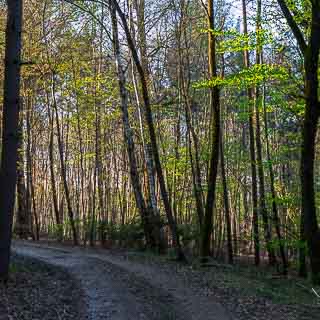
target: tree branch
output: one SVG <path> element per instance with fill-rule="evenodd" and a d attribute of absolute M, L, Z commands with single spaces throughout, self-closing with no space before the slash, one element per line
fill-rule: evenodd
<path fill-rule="evenodd" d="M 278 3 L 281 9 L 283 14 L 287 21 L 287 22 L 291 29 L 298 43 L 300 51 L 301 51 L 304 55 L 307 48 L 307 44 L 303 36 L 303 34 L 299 27 L 295 21 L 285 1 L 286 0 L 277 0 Z"/>

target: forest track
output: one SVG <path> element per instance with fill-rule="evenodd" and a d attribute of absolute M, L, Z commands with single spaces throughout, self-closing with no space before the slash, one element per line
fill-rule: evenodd
<path fill-rule="evenodd" d="M 94 320 L 173 320 L 229 320 L 233 319 L 223 307 L 212 298 L 197 294 L 189 288 L 187 284 L 181 282 L 170 274 L 162 272 L 153 266 L 149 266 L 128 260 L 104 250 L 85 248 L 77 248 L 61 247 L 22 241 L 14 241 L 13 249 L 17 254 L 34 258 L 52 265 L 63 267 L 75 278 L 79 280 L 85 294 L 87 306 L 87 319 Z"/>

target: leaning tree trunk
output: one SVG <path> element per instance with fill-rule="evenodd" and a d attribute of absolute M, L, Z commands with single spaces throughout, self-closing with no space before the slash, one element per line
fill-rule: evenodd
<path fill-rule="evenodd" d="M 158 216 L 159 214 L 157 206 L 156 194 L 155 187 L 155 173 L 153 160 L 152 155 L 152 149 L 150 144 L 149 137 L 145 134 L 143 128 L 144 128 L 142 120 L 141 123 L 141 127 L 143 143 L 143 146 L 145 150 L 145 155 L 147 172 L 148 180 L 147 182 L 149 191 L 149 205 L 153 215 Z M 140 56 L 141 64 L 146 78 L 147 86 L 150 82 L 148 63 L 147 46 L 146 42 L 145 21 L 145 0 L 135 1 L 135 2 L 135 7 L 137 15 L 138 32 L 138 36 L 140 52 Z M 139 111 L 144 112 L 144 110 L 140 108 L 140 102 L 139 104 Z M 138 93 L 137 96 L 139 102 L 140 96 Z"/>
<path fill-rule="evenodd" d="M 15 199 L 15 192 L 17 176 L 18 145 L 19 141 L 19 118 L 20 96 L 21 42 L 22 20 L 22 0 L 11 0 L 7 2 L 7 15 L 6 38 L 5 61 L 4 84 L 4 97 L 2 126 L 3 130 L 2 135 L 2 145 L 0 175 L 0 260 L 0 279 L 7 280 L 9 271 L 13 216 Z"/>
<path fill-rule="evenodd" d="M 133 132 L 129 122 L 128 103 L 128 94 L 126 86 L 126 80 L 122 64 L 118 32 L 118 23 L 115 8 L 112 4 L 110 8 L 113 36 L 113 48 L 116 61 L 119 86 L 121 103 L 120 103 L 122 114 L 123 130 L 129 161 L 130 173 L 131 181 L 135 197 L 136 204 L 140 214 L 146 238 L 147 246 L 154 247 L 157 243 L 157 239 L 154 238 L 154 234 L 152 231 L 152 221 L 150 221 L 148 212 L 142 190 L 141 184 L 139 180 L 139 176 L 135 151 L 135 146 L 133 138 Z"/>
<path fill-rule="evenodd" d="M 149 213 L 149 218 L 152 223 L 154 237 L 157 242 L 157 249 L 159 252 L 163 252 L 165 245 L 161 229 L 160 214 L 157 203 L 155 169 L 152 152 L 152 148 L 149 137 L 145 129 L 146 122 L 142 120 L 145 119 L 145 111 L 141 106 L 140 102 L 142 99 L 141 94 L 139 94 L 136 78 L 134 73 L 136 69 L 133 61 L 132 66 L 133 81 L 138 107 L 139 122 L 145 159 L 146 171 L 147 178 L 146 183 L 148 191 L 148 196 L 147 200 Z M 139 1 L 135 0 L 134 5 L 137 17 L 138 33 L 138 38 L 139 44 L 141 65 L 145 75 L 147 86 L 150 87 L 150 81 L 148 63 L 148 59 L 146 39 L 145 22 L 145 1 L 141 0 Z"/>
<path fill-rule="evenodd" d="M 144 70 L 141 64 L 136 48 L 132 39 L 126 18 L 119 5 L 116 0 L 110 0 L 110 4 L 114 7 L 118 14 L 122 23 L 128 44 L 130 50 L 138 72 L 140 79 L 143 100 L 145 112 L 144 113 L 149 132 L 151 148 L 159 184 L 162 198 L 172 236 L 173 246 L 175 248 L 178 261 L 179 260 L 186 260 L 182 250 L 178 233 L 177 224 L 173 214 L 168 195 L 160 158 L 154 125 L 150 99 L 146 80 Z"/>

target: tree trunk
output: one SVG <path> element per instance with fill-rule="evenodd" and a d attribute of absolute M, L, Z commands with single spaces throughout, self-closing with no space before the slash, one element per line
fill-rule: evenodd
<path fill-rule="evenodd" d="M 262 97 L 264 120 L 264 131 L 266 147 L 266 153 L 268 165 L 269 174 L 270 178 L 270 189 L 272 201 L 272 214 L 277 236 L 279 243 L 280 254 L 282 262 L 282 268 L 283 275 L 287 275 L 288 264 L 286 256 L 285 247 L 281 230 L 281 224 L 278 212 L 277 202 L 276 204 L 277 194 L 275 188 L 275 180 L 274 173 L 271 156 L 270 151 L 270 146 L 269 142 L 268 129 L 267 112 L 265 102 L 265 88 L 263 88 L 263 97 Z"/>
<path fill-rule="evenodd" d="M 2 145 L 0 175 L 0 259 L 0 279 L 6 281 L 8 277 L 10 260 L 10 253 L 12 233 L 12 227 L 15 197 L 15 192 L 17 176 L 18 145 L 19 141 L 19 119 L 20 97 L 21 40 L 22 22 L 22 0 L 11 0 L 7 2 L 7 15 L 6 38 L 5 60 L 3 116 L 2 123 Z"/>
<path fill-rule="evenodd" d="M 173 214 L 168 195 L 164 177 L 158 148 L 156 135 L 154 126 L 152 113 L 151 106 L 148 89 L 143 67 L 142 66 L 131 36 L 125 16 L 116 0 L 111 0 L 110 4 L 114 7 L 118 14 L 121 20 L 126 36 L 127 41 L 134 61 L 135 62 L 140 79 L 141 86 L 145 112 L 144 113 L 149 132 L 150 140 L 151 147 L 158 179 L 160 187 L 160 190 L 163 202 L 169 225 L 171 230 L 173 245 L 176 250 L 177 258 L 179 260 L 186 260 L 182 250 L 180 243 L 177 227 L 176 221 Z"/>
<path fill-rule="evenodd" d="M 135 146 L 133 138 L 133 132 L 129 122 L 128 103 L 128 94 L 126 86 L 126 80 L 122 64 L 119 40 L 118 35 L 118 26 L 115 6 L 112 5 L 110 0 L 110 11 L 112 23 L 113 39 L 113 48 L 116 61 L 119 86 L 120 91 L 121 105 L 122 116 L 124 137 L 127 149 L 129 161 L 131 181 L 135 197 L 136 204 L 140 214 L 146 238 L 147 246 L 154 247 L 157 245 L 157 239 L 153 238 L 152 227 L 152 221 L 150 221 L 149 213 L 144 198 L 137 168 L 137 162 L 135 152 Z"/>
<path fill-rule="evenodd" d="M 24 167 L 23 132 L 23 118 L 20 121 L 19 135 L 18 156 L 17 180 L 17 218 L 15 231 L 20 239 L 28 239 L 30 232 L 30 222 L 29 213 L 27 209 L 27 195 L 25 182 Z"/>
<path fill-rule="evenodd" d="M 31 99 L 28 99 L 28 104 L 26 112 L 26 122 L 27 144 L 26 149 L 27 183 L 26 194 L 27 192 L 27 209 L 32 217 L 32 225 L 36 228 L 32 228 L 33 232 L 33 239 L 38 241 L 40 236 L 39 234 L 40 232 L 39 218 L 38 217 L 35 202 L 34 191 L 34 187 L 32 167 L 32 156 L 31 143 L 32 145 L 31 138 L 31 115 L 32 103 Z"/>
<path fill-rule="evenodd" d="M 312 279 L 315 284 L 320 284 L 320 233 L 317 218 L 315 199 L 314 182 L 314 174 L 315 144 L 320 112 L 320 103 L 318 94 L 319 86 L 319 81 L 318 77 L 319 65 L 320 41 L 320 1 L 313 1 L 312 8 L 312 20 L 311 33 L 309 43 L 305 53 L 305 83 L 306 107 L 303 128 L 303 132 L 301 162 L 302 203 L 302 216 L 304 220 L 304 229 L 309 251 Z"/>
<path fill-rule="evenodd" d="M 211 155 L 209 164 L 208 185 L 208 190 L 205 207 L 203 222 L 200 233 L 200 256 L 204 261 L 210 254 L 210 241 L 213 225 L 213 212 L 215 204 L 215 198 L 216 182 L 219 162 L 220 140 L 220 89 L 216 86 L 210 89 L 210 103 L 212 120 L 211 127 Z M 208 34 L 208 48 L 209 74 L 210 78 L 217 77 L 216 47 L 216 39 L 214 33 L 209 31 Z M 213 0 L 208 0 L 207 4 L 208 24 L 208 29 L 214 30 L 215 26 L 214 19 L 214 5 Z"/>
<path fill-rule="evenodd" d="M 48 113 L 50 124 L 50 130 L 49 151 L 48 149 L 49 157 L 50 177 L 53 205 L 56 223 L 57 224 L 57 228 L 60 228 L 61 222 L 59 209 L 57 196 L 56 183 L 54 168 L 54 157 L 53 153 L 54 139 L 54 128 L 53 124 L 54 120 L 53 118 L 53 114 L 51 114 L 49 106 L 48 107 Z M 58 241 L 62 240 L 59 233 L 58 237 Z"/>
<path fill-rule="evenodd" d="M 67 180 L 66 172 L 66 168 L 63 149 L 59 117 L 56 99 L 55 94 L 56 96 L 55 87 L 55 76 L 53 73 L 52 78 L 52 90 L 53 108 L 54 106 L 56 125 L 57 129 L 58 147 L 60 161 L 61 173 L 61 177 L 63 181 L 64 192 L 65 194 L 68 212 L 68 215 L 70 222 L 72 232 L 73 242 L 76 247 L 79 243 L 78 234 L 77 232 L 75 223 L 74 218 L 74 213 L 72 207 L 69 188 Z"/>
<path fill-rule="evenodd" d="M 260 265 L 260 245 L 259 232 L 258 209 L 257 182 L 256 160 L 255 151 L 255 143 L 254 126 L 253 111 L 251 106 L 249 106 L 250 110 L 249 115 L 249 126 L 250 154 L 251 166 L 252 188 L 252 196 L 253 216 L 252 220 L 253 228 L 254 250 L 255 261 L 255 265 Z M 247 25 L 247 19 L 246 0 L 242 0 L 243 16 L 243 32 L 246 36 L 248 34 Z M 244 50 L 244 62 L 245 68 L 250 68 L 249 54 L 248 50 Z M 250 87 L 247 92 L 249 103 L 253 101 L 253 95 L 252 90 Z"/>
<path fill-rule="evenodd" d="M 228 253 L 228 262 L 233 265 L 233 253 L 232 236 L 231 223 L 230 212 L 229 199 L 227 182 L 225 166 L 224 155 L 222 136 L 222 132 L 221 131 L 220 146 L 220 157 L 221 165 L 220 163 L 221 169 L 221 175 L 223 187 L 223 197 L 225 213 L 225 218 L 227 235 Z"/>
<path fill-rule="evenodd" d="M 269 264 L 273 266 L 276 264 L 276 258 L 274 250 L 271 243 L 272 237 L 265 197 L 265 183 L 263 163 L 262 154 L 261 133 L 260 124 L 260 107 L 261 103 L 260 90 L 259 86 L 255 86 L 255 97 L 254 101 L 255 109 L 256 133 L 256 139 L 257 161 L 258 172 L 259 182 L 259 209 L 263 222 L 264 233 L 266 245 L 267 253 L 268 251 Z M 259 34 L 261 30 L 261 0 L 257 0 L 256 32 L 257 41 L 256 56 L 256 64 L 259 65 L 261 64 L 261 56 L 262 48 L 260 43 Z"/>
<path fill-rule="evenodd" d="M 312 279 L 314 283 L 320 284 L 320 233 L 317 219 L 317 215 L 315 201 L 314 177 L 315 144 L 320 112 L 320 104 L 318 92 L 319 86 L 318 70 L 319 66 L 320 40 L 320 0 L 312 1 L 311 28 L 308 45 L 304 39 L 303 34 L 293 17 L 285 1 L 283 0 L 278 0 L 279 5 L 297 41 L 300 50 L 304 57 L 305 81 L 305 92 L 306 102 L 302 135 L 301 166 L 301 182 L 302 200 L 301 225 L 304 229 L 304 238 L 307 242 L 310 260 Z"/>

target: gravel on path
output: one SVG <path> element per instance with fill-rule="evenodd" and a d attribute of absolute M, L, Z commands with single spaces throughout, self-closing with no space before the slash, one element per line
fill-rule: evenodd
<path fill-rule="evenodd" d="M 59 266 L 64 268 L 79 280 L 84 291 L 87 303 L 88 319 L 93 320 L 175 320 L 236 320 L 213 297 L 199 294 L 175 277 L 171 277 L 169 273 L 130 261 L 120 256 L 114 256 L 106 251 L 77 248 L 66 248 L 16 241 L 13 247 L 15 252 L 20 255 L 32 257 L 53 265 Z"/>

